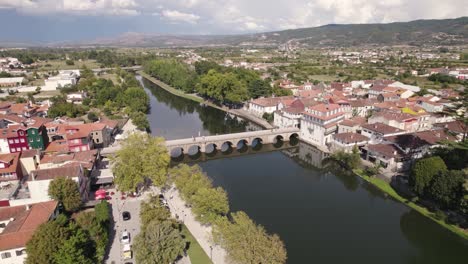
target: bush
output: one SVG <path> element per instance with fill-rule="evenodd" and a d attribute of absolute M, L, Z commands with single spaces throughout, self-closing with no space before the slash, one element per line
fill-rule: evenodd
<path fill-rule="evenodd" d="M 90 122 L 94 122 L 98 121 L 99 118 L 98 117 L 96 113 L 94 112 L 89 112 L 87 115 L 88 120 L 92 121 Z"/>
<path fill-rule="evenodd" d="M 273 113 L 269 114 L 271 113 L 264 113 L 262 117 L 264 119 L 268 121 L 269 122 L 273 122 L 274 118 L 274 114 Z"/>
<path fill-rule="evenodd" d="M 70 65 L 75 65 L 75 64 L 73 60 L 66 60 L 66 65 L 72 66 Z"/>

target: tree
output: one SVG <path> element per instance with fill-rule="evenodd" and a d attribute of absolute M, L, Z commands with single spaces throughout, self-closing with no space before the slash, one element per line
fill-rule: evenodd
<path fill-rule="evenodd" d="M 133 245 L 136 262 L 141 264 L 164 263 L 173 263 L 177 257 L 183 254 L 186 244 L 180 233 L 179 229 L 174 227 L 173 222 L 169 221 L 157 222 L 159 221 L 153 221 L 148 224 L 147 228 L 144 229 L 135 237 Z"/>
<path fill-rule="evenodd" d="M 438 202 L 442 207 L 449 208 L 454 208 L 459 205 L 461 201 L 463 196 L 463 192 L 464 174 L 462 171 L 452 170 L 450 171 L 442 171 L 435 175 L 430 185 L 427 190 L 427 195 L 432 199 Z"/>
<path fill-rule="evenodd" d="M 108 202 L 104 200 L 95 205 L 95 216 L 97 221 L 101 223 L 108 223 L 110 220 L 110 207 Z"/>
<path fill-rule="evenodd" d="M 163 138 L 153 137 L 147 134 L 134 133 L 124 140 L 121 148 L 112 159 L 114 165 L 112 169 L 115 176 L 115 182 L 120 190 L 125 192 L 130 191 L 135 191 L 139 185 L 145 184 L 145 179 L 150 179 L 154 185 L 161 187 L 167 182 L 167 172 L 170 159 Z"/>
<path fill-rule="evenodd" d="M 107 202 L 100 202 L 96 207 L 94 212 L 81 212 L 76 215 L 75 220 L 78 226 L 89 234 L 88 242 L 88 246 L 94 248 L 95 250 L 94 258 L 98 260 L 98 262 L 102 262 L 105 254 L 106 247 L 108 243 L 109 236 L 108 232 L 109 228 L 109 211 L 107 211 L 107 220 L 104 220 L 104 209 L 106 208 Z"/>
<path fill-rule="evenodd" d="M 220 73 L 214 70 L 210 70 L 207 74 L 202 76 L 197 86 L 197 92 L 204 96 L 211 98 L 219 102 L 236 103 L 240 103 L 248 98 L 248 93 L 247 88 L 244 82 L 240 82 L 234 73 Z"/>
<path fill-rule="evenodd" d="M 75 64 L 73 60 L 66 60 L 66 65 L 72 66 L 70 65 L 75 65 Z"/>
<path fill-rule="evenodd" d="M 424 195 L 426 189 L 430 184 L 435 175 L 439 173 L 448 170 L 443 160 L 437 156 L 433 156 L 435 157 L 424 158 L 416 161 L 411 170 L 409 178 L 409 182 L 415 192 L 420 196 Z"/>
<path fill-rule="evenodd" d="M 227 214 L 229 210 L 229 205 L 227 195 L 223 189 L 218 187 L 218 188 L 200 188 L 192 198 L 193 204 L 193 210 L 196 216 L 197 216 L 197 220 L 205 224 L 210 223 L 214 223 L 218 217 L 223 216 Z"/>
<path fill-rule="evenodd" d="M 69 228 L 71 230 L 72 234 L 59 248 L 54 254 L 55 263 L 66 264 L 73 264 L 77 263 L 84 264 L 90 263 L 89 264 L 95 263 L 94 257 L 95 251 L 95 247 L 88 244 L 91 240 L 89 234 L 75 224 L 71 224 Z"/>
<path fill-rule="evenodd" d="M 147 227 L 150 222 L 155 221 L 160 223 L 170 218 L 170 214 L 169 210 L 162 206 L 161 206 L 157 197 L 151 197 L 151 199 L 147 202 L 142 202 L 141 206 L 140 215 L 140 219 L 141 225 L 143 229 Z"/>
<path fill-rule="evenodd" d="M 63 215 L 59 215 L 55 220 L 42 224 L 34 233 L 31 239 L 27 242 L 26 247 L 27 256 L 26 261 L 27 264 L 31 264 L 56 263 L 54 258 L 54 254 L 61 246 L 64 242 L 69 237 L 71 232 L 67 226 L 67 218 Z"/>
<path fill-rule="evenodd" d="M 209 188 L 212 186 L 209 178 L 205 175 L 203 173 L 198 165 L 190 166 L 185 164 L 181 164 L 169 170 L 169 174 L 171 179 L 179 190 L 182 197 L 186 202 L 190 204 L 193 202 L 192 197 L 196 194 L 199 189 L 204 188 Z"/>
<path fill-rule="evenodd" d="M 131 112 L 130 115 L 129 115 L 132 121 L 132 122 L 137 128 L 138 129 L 142 131 L 149 131 L 150 129 L 150 125 L 146 115 L 142 112 Z"/>
<path fill-rule="evenodd" d="M 286 262 L 287 255 L 284 244 L 277 235 L 268 235 L 263 227 L 255 224 L 244 212 L 237 212 L 232 215 L 232 222 L 231 222 L 225 218 L 220 219 L 214 229 L 214 235 L 215 241 L 223 246 L 227 251 L 230 258 L 236 263 L 245 264 L 258 263 L 281 264 Z"/>
<path fill-rule="evenodd" d="M 99 118 L 95 112 L 90 111 L 87 115 L 88 120 L 92 121 L 90 122 L 94 122 L 98 121 Z"/>
<path fill-rule="evenodd" d="M 65 210 L 72 212 L 78 210 L 80 207 L 82 202 L 77 182 L 72 179 L 63 177 L 58 177 L 51 181 L 49 186 L 48 193 L 51 198 L 63 204 Z"/>

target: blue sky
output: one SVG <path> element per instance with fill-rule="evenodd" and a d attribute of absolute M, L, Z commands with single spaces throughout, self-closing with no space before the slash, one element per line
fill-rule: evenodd
<path fill-rule="evenodd" d="M 89 40 L 104 37 L 112 37 L 127 32 L 157 33 L 164 34 L 235 34 L 317 26 L 332 23 L 383 23 L 421 19 L 429 19 L 454 18 L 468 15 L 468 7 L 464 0 L 299 0 L 0 0 L 0 41 L 54 41 Z"/>

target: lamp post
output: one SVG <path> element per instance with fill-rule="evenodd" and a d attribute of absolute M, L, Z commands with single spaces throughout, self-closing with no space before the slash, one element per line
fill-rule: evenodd
<path fill-rule="evenodd" d="M 213 248 L 210 244 L 210 258 L 212 261 L 212 254 Z"/>

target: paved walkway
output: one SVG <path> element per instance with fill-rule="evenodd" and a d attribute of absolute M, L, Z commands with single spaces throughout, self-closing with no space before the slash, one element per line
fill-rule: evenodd
<path fill-rule="evenodd" d="M 198 221 L 195 220 L 195 217 L 190 208 L 186 207 L 184 202 L 180 196 L 178 190 L 174 187 L 167 191 L 164 195 L 168 202 L 172 216 L 174 217 L 178 216 L 179 220 L 181 220 L 186 226 L 206 253 L 212 260 L 214 264 L 220 264 L 227 263 L 226 258 L 227 253 L 223 248 L 213 242 L 212 237 L 212 228 L 210 227 L 201 225 Z M 158 187 L 152 187 L 155 193 L 160 193 Z"/>

